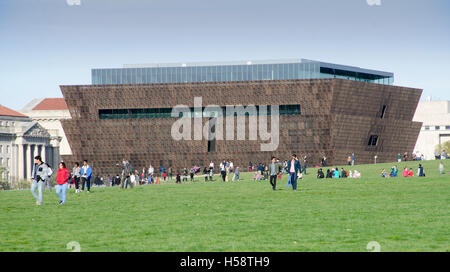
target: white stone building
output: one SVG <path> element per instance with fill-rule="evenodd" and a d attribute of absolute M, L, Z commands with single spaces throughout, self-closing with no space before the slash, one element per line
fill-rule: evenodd
<path fill-rule="evenodd" d="M 59 146 L 59 142 L 61 141 L 61 137 L 52 137 L 39 123 L 20 113 L 0 105 L 0 164 L 6 168 L 3 178 L 15 182 L 21 180 L 30 178 L 34 162 L 34 157 L 39 154 L 44 161 L 49 163 L 52 167 L 59 162 L 54 158 L 58 156 L 59 150 L 54 146 Z"/>
<path fill-rule="evenodd" d="M 420 101 L 416 110 L 413 121 L 424 122 L 418 138 L 414 151 L 417 154 L 424 154 L 426 160 L 435 159 L 435 149 L 437 145 L 450 140 L 450 101 Z"/>
<path fill-rule="evenodd" d="M 60 120 L 65 119 L 70 119 L 71 117 L 66 103 L 64 98 L 39 98 L 33 100 L 24 107 L 21 111 L 22 114 L 29 116 L 32 120 L 36 121 L 43 127 L 47 130 L 52 137 L 61 137 L 61 141 L 59 147 L 58 145 L 59 151 L 58 156 L 54 159 L 61 160 L 61 155 L 72 155 L 72 152 L 61 124 Z"/>

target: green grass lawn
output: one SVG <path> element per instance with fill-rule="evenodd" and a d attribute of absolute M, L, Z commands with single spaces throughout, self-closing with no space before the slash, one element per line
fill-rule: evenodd
<path fill-rule="evenodd" d="M 278 190 L 273 192 L 268 181 L 252 181 L 252 173 L 241 173 L 242 181 L 223 183 L 217 176 L 214 182 L 204 183 L 200 177 L 194 184 L 168 184 L 140 186 L 123 191 L 118 188 L 93 188 L 90 194 L 69 192 L 66 205 L 58 206 L 55 192 L 45 192 L 43 206 L 35 206 L 35 201 L 30 191 L 0 191 L 0 251 L 68 251 L 66 244 L 74 240 L 81 245 L 81 251 L 307 251 L 367 251 L 366 245 L 371 241 L 379 242 L 382 251 L 449 251 L 450 221 L 450 174 L 439 176 L 437 161 L 428 161 L 423 163 L 427 177 L 399 178 L 382 179 L 379 174 L 383 167 L 389 172 L 390 165 L 397 164 L 402 171 L 403 166 L 413 167 L 415 175 L 418 162 L 396 163 L 356 166 L 352 167 L 362 173 L 362 179 L 316 179 L 316 169 L 308 168 L 308 175 L 298 182 L 299 191 L 295 192 L 285 187 L 287 175 L 278 184 Z M 445 164 L 446 172 L 450 171 L 450 159 Z"/>

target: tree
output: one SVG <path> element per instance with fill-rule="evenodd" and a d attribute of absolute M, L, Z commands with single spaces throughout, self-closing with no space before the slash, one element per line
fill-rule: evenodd
<path fill-rule="evenodd" d="M 2 165 L 0 165 L 0 189 L 3 190 L 8 190 L 10 189 L 10 185 L 8 181 L 3 179 L 4 175 L 4 173 L 8 170 Z"/>
<path fill-rule="evenodd" d="M 441 144 L 436 145 L 435 150 L 435 152 L 439 153 L 439 154 L 444 150 L 448 152 L 450 149 L 450 141 L 447 141 Z"/>

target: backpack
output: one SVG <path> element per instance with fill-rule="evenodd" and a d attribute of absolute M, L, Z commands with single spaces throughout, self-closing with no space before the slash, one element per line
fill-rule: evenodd
<path fill-rule="evenodd" d="M 47 176 L 50 178 L 52 176 L 53 172 L 52 168 L 49 166 L 50 165 L 46 163 L 47 167 Z"/>

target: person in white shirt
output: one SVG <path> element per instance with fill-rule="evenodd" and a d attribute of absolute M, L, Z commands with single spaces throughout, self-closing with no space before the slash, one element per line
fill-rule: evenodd
<path fill-rule="evenodd" d="M 149 175 L 153 177 L 154 171 L 154 169 L 152 165 L 150 165 L 148 171 Z"/>
<path fill-rule="evenodd" d="M 131 174 L 133 175 L 130 175 L 130 182 L 134 187 L 136 184 L 136 179 L 135 174 Z"/>

